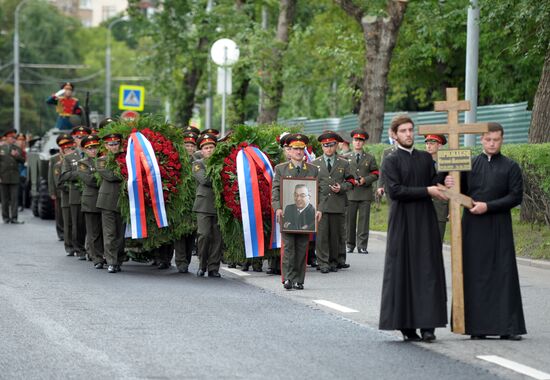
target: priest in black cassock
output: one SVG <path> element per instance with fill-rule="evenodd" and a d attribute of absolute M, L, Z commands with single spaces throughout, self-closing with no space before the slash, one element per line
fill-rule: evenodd
<path fill-rule="evenodd" d="M 433 205 L 432 198 L 446 199 L 436 186 L 439 179 L 434 168 L 432 156 L 428 153 L 414 149 L 414 123 L 407 115 L 399 115 L 393 119 L 390 127 L 397 143 L 397 150 L 384 160 L 382 170 L 391 204 L 388 226 L 388 237 L 385 261 L 379 329 L 385 330 L 401 330 L 405 341 L 433 341 L 435 328 L 447 326 L 446 292 L 445 277 L 442 254 L 442 243 L 440 237 L 436 213 Z M 422 338 L 417 334 L 416 329 L 420 329 Z"/>
<path fill-rule="evenodd" d="M 471 172 L 463 173 L 460 190 L 474 200 L 474 208 L 464 211 L 462 222 L 463 234 L 463 261 L 465 316 L 465 331 L 473 339 L 483 339 L 489 336 L 498 336 L 502 339 L 513 340 L 521 340 L 521 335 L 526 333 L 514 244 L 510 210 L 522 203 L 523 183 L 521 170 L 518 164 L 500 153 L 504 131 L 499 123 L 489 123 L 489 132 L 483 134 L 481 138 L 483 153 L 473 159 Z M 450 186 L 454 185 L 451 177 L 447 177 L 445 183 Z"/>

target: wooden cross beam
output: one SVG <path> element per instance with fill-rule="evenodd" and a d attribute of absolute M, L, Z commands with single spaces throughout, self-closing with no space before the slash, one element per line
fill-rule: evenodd
<path fill-rule="evenodd" d="M 452 332 L 459 334 L 465 334 L 464 305 L 463 270 L 462 249 L 461 206 L 457 198 L 452 198 L 449 202 L 451 230 L 451 252 L 452 274 Z M 433 134 L 443 134 L 448 136 L 449 146 L 450 149 L 459 149 L 459 138 L 461 134 L 474 134 L 488 132 L 488 123 L 459 124 L 458 115 L 459 111 L 466 111 L 470 110 L 470 102 L 465 100 L 458 100 L 458 92 L 457 88 L 446 88 L 446 101 L 438 101 L 434 102 L 434 110 L 438 112 L 447 112 L 447 124 L 437 125 L 427 125 L 419 126 L 418 130 L 420 135 Z M 460 194 L 460 171 L 451 171 L 449 174 L 453 176 L 455 185 L 451 190 Z"/>

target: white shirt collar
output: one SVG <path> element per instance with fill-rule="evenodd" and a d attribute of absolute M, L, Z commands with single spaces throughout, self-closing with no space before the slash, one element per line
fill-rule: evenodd
<path fill-rule="evenodd" d="M 403 150 L 409 153 L 409 154 L 413 154 L 412 153 L 414 149 L 414 147 L 408 148 L 406 148 L 402 146 L 399 144 L 397 144 L 397 146 L 398 148 Z"/>

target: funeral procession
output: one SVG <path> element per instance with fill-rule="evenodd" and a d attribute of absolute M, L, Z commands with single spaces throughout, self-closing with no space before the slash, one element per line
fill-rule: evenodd
<path fill-rule="evenodd" d="M 550 379 L 550 2 L 529 0 L 0 0 L 0 380 L 69 379 L 419 379 Z"/>

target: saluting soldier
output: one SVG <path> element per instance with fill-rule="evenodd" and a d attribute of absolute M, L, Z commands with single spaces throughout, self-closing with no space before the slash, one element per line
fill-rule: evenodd
<path fill-rule="evenodd" d="M 97 171 L 100 175 L 101 179 L 96 206 L 101 210 L 101 217 L 104 247 L 104 254 L 108 267 L 108 273 L 114 273 L 121 271 L 121 266 L 124 259 L 124 227 L 122 218 L 119 207 L 119 197 L 122 178 L 113 171 L 107 167 L 108 156 L 97 158 L 96 165 Z M 108 151 L 116 156 L 125 153 L 121 151 L 121 143 L 122 135 L 114 133 L 104 136 L 103 140 Z"/>
<path fill-rule="evenodd" d="M 68 134 L 60 134 L 57 139 L 57 143 L 60 148 L 61 161 L 54 166 L 54 177 L 55 175 L 55 167 L 59 168 L 59 173 L 57 177 L 57 188 L 59 189 L 60 203 L 62 214 L 63 223 L 64 245 L 67 256 L 73 256 L 75 252 L 72 239 L 72 222 L 70 208 L 70 192 L 68 183 L 61 181 L 61 174 L 62 166 L 66 156 L 70 156 L 75 153 L 76 145 L 73 138 Z"/>
<path fill-rule="evenodd" d="M 316 239 L 316 253 L 320 271 L 325 274 L 343 268 L 350 268 L 346 261 L 345 232 L 345 210 L 347 202 L 346 192 L 352 188 L 355 182 L 347 160 L 336 155 L 338 144 L 343 139 L 335 132 L 327 131 L 319 136 L 318 140 L 322 145 L 323 155 L 311 163 L 319 168 L 319 199 L 318 210 L 323 213 L 319 223 Z"/>
<path fill-rule="evenodd" d="M 70 118 L 73 115 L 81 115 L 82 111 L 81 111 L 78 99 L 72 96 L 74 89 L 74 84 L 70 82 L 66 82 L 61 85 L 60 90 L 56 93 L 51 95 L 46 101 L 46 103 L 56 106 L 56 110 L 58 114 L 58 118 L 56 124 L 56 128 L 68 130 L 72 128 L 72 124 Z"/>
<path fill-rule="evenodd" d="M 218 220 L 214 194 L 211 179 L 206 173 L 206 167 L 205 162 L 213 153 L 215 149 L 217 141 L 215 135 L 203 134 L 197 139 L 197 144 L 204 158 L 194 161 L 193 166 L 193 174 L 198 183 L 193 211 L 197 213 L 198 252 L 200 264 L 197 276 L 203 277 L 207 271 L 209 277 L 221 277 L 219 270 L 222 254 L 222 238 Z"/>
<path fill-rule="evenodd" d="M 59 187 L 59 177 L 61 173 L 61 166 L 63 159 L 61 152 L 59 151 L 50 157 L 48 169 L 48 189 L 50 197 L 54 202 L 54 209 L 56 225 L 56 230 L 59 241 L 63 241 L 64 239 L 63 219 L 61 205 L 61 193 Z M 62 135 L 59 135 L 56 142 L 58 143 L 59 139 Z"/>
<path fill-rule="evenodd" d="M 89 128 L 82 126 L 73 127 L 71 134 L 76 144 L 76 148 L 75 153 L 64 155 L 61 171 L 60 182 L 69 185 L 69 199 L 72 229 L 71 234 L 72 241 L 76 256 L 81 260 L 86 260 L 85 240 L 86 238 L 86 227 L 83 213 L 81 209 L 81 184 L 79 183 L 78 168 L 78 163 L 84 156 L 81 146 L 82 140 L 92 132 Z"/>
<path fill-rule="evenodd" d="M 175 263 L 179 273 L 188 273 L 189 269 L 189 265 L 191 261 L 193 249 L 195 248 L 196 232 L 195 230 L 189 234 L 183 235 L 174 241 L 175 257 Z M 184 145 L 190 160 L 192 164 L 194 160 L 193 155 L 196 151 L 196 143 L 198 135 L 192 131 L 183 132 L 183 137 Z"/>
<path fill-rule="evenodd" d="M 447 200 L 443 200 L 435 198 L 432 198 L 437 217 L 441 240 L 443 242 L 445 233 L 446 225 L 449 213 L 449 203 Z M 425 136 L 426 151 L 431 154 L 434 161 L 434 165 L 437 172 L 437 155 L 442 146 L 446 145 L 447 141 L 444 135 L 429 134 Z"/>
<path fill-rule="evenodd" d="M 379 174 L 378 167 L 374 156 L 364 151 L 364 144 L 369 137 L 368 133 L 361 129 L 358 129 L 351 132 L 353 151 L 345 156 L 349 162 L 350 170 L 355 179 L 355 186 L 347 192 L 348 201 L 346 229 L 347 233 L 346 243 L 347 245 L 347 252 L 351 254 L 357 246 L 359 253 L 368 254 L 369 225 L 371 204 L 374 199 L 373 184 L 377 181 Z"/>
<path fill-rule="evenodd" d="M 25 222 L 18 221 L 18 192 L 20 180 L 19 169 L 19 164 L 25 162 L 23 151 L 15 144 L 15 140 L 17 133 L 13 128 L 3 133 L 5 141 L 0 147 L 0 194 L 2 206 L 2 215 L 4 223 L 21 224 Z"/>
<path fill-rule="evenodd" d="M 280 164 L 275 167 L 275 175 L 272 184 L 272 207 L 276 212 L 277 222 L 282 225 L 283 213 L 281 203 L 280 187 L 282 178 L 302 178 L 306 177 L 313 178 L 317 177 L 319 173 L 317 166 L 308 163 L 304 161 L 304 150 L 309 142 L 308 137 L 302 134 L 292 134 L 285 138 L 289 148 L 289 161 Z M 292 233 L 282 232 L 283 247 L 282 250 L 282 273 L 283 287 L 288 290 L 293 288 L 300 290 L 304 288 L 305 273 L 306 267 L 306 260 L 310 235 L 301 233 Z M 316 212 L 316 220 L 319 221 L 321 217 L 321 212 Z"/>
<path fill-rule="evenodd" d="M 89 250 L 89 255 L 96 269 L 102 269 L 104 262 L 104 254 L 101 217 L 101 210 L 96 207 L 98 197 L 99 187 L 95 162 L 100 144 L 100 140 L 98 136 L 91 135 L 86 137 L 82 140 L 82 147 L 86 157 L 79 161 L 78 166 L 78 175 L 83 184 L 81 202 L 82 212 L 84 213 Z"/>

